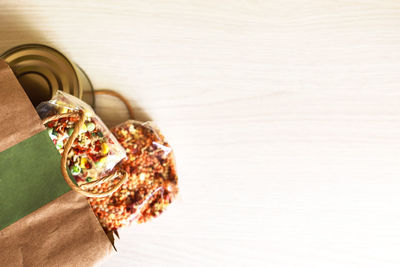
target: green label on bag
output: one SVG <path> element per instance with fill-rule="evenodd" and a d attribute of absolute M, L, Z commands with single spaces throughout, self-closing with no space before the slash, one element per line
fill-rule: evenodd
<path fill-rule="evenodd" d="M 60 163 L 61 157 L 45 130 L 0 153 L 0 230 L 6 227 L 71 190 L 62 177 Z"/>

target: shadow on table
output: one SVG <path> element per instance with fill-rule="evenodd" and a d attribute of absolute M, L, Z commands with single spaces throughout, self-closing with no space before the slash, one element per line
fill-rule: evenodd
<path fill-rule="evenodd" d="M 17 14 L 7 9 L 7 7 L 3 4 L 0 8 L 0 54 L 2 54 L 6 51 L 15 46 L 23 44 L 32 43 L 39 43 L 43 44 L 52 45 L 48 40 L 43 34 L 43 33 L 32 27 L 29 18 Z"/>
<path fill-rule="evenodd" d="M 0 55 L 1 55 L 8 50 L 16 46 L 24 44 L 35 43 L 42 44 L 57 48 L 54 43 L 49 41 L 40 29 L 35 29 L 32 25 L 27 16 L 21 16 L 15 13 L 12 8 L 8 9 L 6 5 L 2 4 L 0 6 Z M 129 115 L 123 113 L 124 109 L 122 103 L 120 108 L 115 108 L 115 106 L 110 106 L 103 108 L 99 107 L 96 111 L 108 126 L 113 126 L 129 119 Z M 150 116 L 134 101 L 131 101 L 135 113 L 134 118 L 136 120 L 143 121 L 147 121 L 151 120 Z"/>
<path fill-rule="evenodd" d="M 144 122 L 148 121 L 152 121 L 152 119 L 146 111 L 135 101 L 130 100 L 132 101 L 130 101 L 134 109 L 134 118 L 132 119 Z"/>
<path fill-rule="evenodd" d="M 103 95 L 99 95 L 101 96 L 96 96 L 96 112 L 108 127 L 113 127 L 130 119 L 128 111 L 122 102 L 118 99 L 111 96 Z M 144 121 L 152 121 L 151 117 L 145 111 L 135 100 L 128 99 L 133 108 L 134 112 L 134 120 L 146 122 Z M 127 98 L 128 96 L 123 95 Z"/>

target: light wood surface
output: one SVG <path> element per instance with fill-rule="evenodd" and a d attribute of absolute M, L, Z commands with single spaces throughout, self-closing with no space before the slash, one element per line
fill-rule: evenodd
<path fill-rule="evenodd" d="M 33 42 L 45 43 L 60 49 L 87 71 L 97 89 L 114 89 L 128 97 L 133 103 L 139 119 L 152 119 L 157 123 L 175 149 L 180 177 L 181 196 L 158 220 L 122 230 L 117 255 L 104 262 L 104 266 L 400 266 L 400 2 L 396 0 L 232 1 L 62 1 L 44 0 L 28 1 L 2 0 L 0 4 L 0 51 L 18 44 Z M 99 101 L 99 113 L 109 125 L 124 121 L 128 116 L 117 100 L 101 97 Z"/>

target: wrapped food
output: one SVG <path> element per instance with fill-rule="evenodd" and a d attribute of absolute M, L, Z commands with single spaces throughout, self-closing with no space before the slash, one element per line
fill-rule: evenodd
<path fill-rule="evenodd" d="M 174 158 L 171 148 L 159 131 L 153 126 L 148 123 L 142 123 L 135 121 L 128 121 L 116 127 L 112 131 L 122 146 L 125 148 L 127 155 L 116 167 L 124 170 L 130 175 L 128 181 L 122 185 L 119 189 L 110 196 L 101 198 L 89 198 L 89 202 L 103 227 L 107 231 L 113 231 L 132 222 L 142 223 L 160 215 L 175 197 L 178 191 L 176 170 Z M 118 182 L 118 180 L 108 182 L 104 183 L 95 188 L 95 191 L 104 191 Z"/>
<path fill-rule="evenodd" d="M 122 160 L 126 155 L 125 151 L 113 135 L 100 119 L 94 112 L 91 107 L 79 99 L 75 97 L 59 91 L 50 101 L 43 102 L 37 107 L 37 111 L 42 119 L 57 115 L 75 112 L 84 112 L 86 115 L 86 119 L 80 130 L 78 136 L 74 141 L 72 148 L 67 156 L 67 166 L 70 172 L 78 184 L 95 181 L 107 174 L 114 168 L 116 164 Z M 75 116 L 68 116 L 49 121 L 46 125 L 48 133 L 59 152 L 62 154 L 67 141 L 74 131 L 75 124 L 79 121 L 79 117 Z"/>

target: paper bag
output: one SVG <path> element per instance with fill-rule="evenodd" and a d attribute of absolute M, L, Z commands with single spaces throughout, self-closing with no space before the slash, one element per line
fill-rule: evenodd
<path fill-rule="evenodd" d="M 94 266 L 113 251 L 113 247 L 93 213 L 85 197 L 71 190 L 63 178 L 60 171 L 60 156 L 45 130 L 40 119 L 31 103 L 7 64 L 0 60 L 0 266 Z"/>

